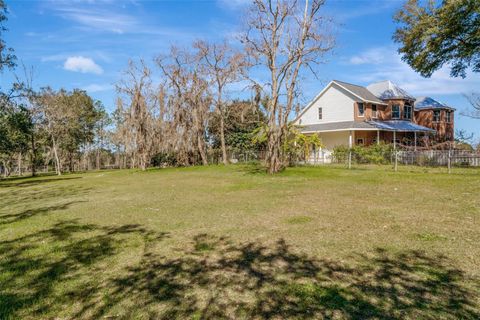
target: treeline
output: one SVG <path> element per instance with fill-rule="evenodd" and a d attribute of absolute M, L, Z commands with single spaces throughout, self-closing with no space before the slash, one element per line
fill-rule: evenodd
<path fill-rule="evenodd" d="M 314 71 L 324 55 L 333 48 L 333 39 L 326 28 L 328 21 L 319 13 L 325 1 L 253 0 L 245 16 L 246 27 L 238 43 L 197 41 L 187 48 L 172 47 L 168 54 L 160 55 L 153 61 L 130 61 L 116 86 L 117 97 L 113 112 L 108 114 L 101 102 L 93 99 L 85 91 L 44 88 L 34 91 L 28 78 L 15 84 L 7 94 L 0 87 L 0 171 L 5 176 L 15 173 L 22 174 L 23 167 L 32 172 L 53 169 L 58 173 L 114 167 L 121 168 L 146 168 L 153 165 L 187 166 L 201 164 L 206 165 L 218 158 L 226 165 L 229 161 L 229 149 L 256 152 L 262 150 L 267 171 L 273 173 L 280 171 L 294 157 L 308 154 L 311 147 L 320 144 L 318 137 L 301 135 L 291 124 L 292 114 L 299 111 L 300 83 L 305 71 Z M 232 98 L 232 86 L 240 87 L 247 99 Z M 9 64 L 0 67 L 14 68 L 16 57 L 12 56 Z M 6 58 L 7 48 L 2 41 L 1 54 Z M 261 74 L 265 81 L 256 80 L 251 74 Z M 0 0 L 0 12 L 6 7 Z M 7 18 L 3 13 L 1 22 Z"/>
<path fill-rule="evenodd" d="M 213 160 L 212 155 L 217 159 L 222 159 L 221 140 L 224 139 L 226 151 L 237 150 L 256 152 L 264 147 L 262 142 L 255 142 L 255 137 L 265 122 L 265 115 L 250 101 L 226 101 L 224 108 L 225 116 L 220 121 L 220 115 L 210 106 L 205 108 L 202 113 L 176 109 L 169 103 L 161 104 L 158 98 L 149 99 L 159 92 L 149 91 L 148 86 L 118 100 L 117 108 L 112 114 L 108 114 L 101 102 L 92 99 L 85 91 L 77 90 L 70 91 L 62 90 L 57 91 L 47 88 L 13 99 L 3 95 L 0 116 L 0 169 L 3 176 L 24 174 L 26 170 L 32 173 L 55 170 L 57 174 L 69 172 L 108 168 L 138 168 L 145 169 L 151 166 L 184 166 L 208 163 Z M 223 130 L 219 125 L 223 120 Z M 133 87 L 140 89 L 142 85 Z"/>
<path fill-rule="evenodd" d="M 4 177 L 13 174 L 20 175 L 26 171 L 32 172 L 53 170 L 57 173 L 107 168 L 140 168 L 144 170 L 151 166 L 185 166 L 201 164 L 206 165 L 219 159 L 225 163 L 229 161 L 227 153 L 232 150 L 255 153 L 265 148 L 265 140 L 259 138 L 266 123 L 264 111 L 265 99 L 241 100 L 230 100 L 226 98 L 228 85 L 242 79 L 242 69 L 248 65 L 243 57 L 225 43 L 219 45 L 197 42 L 188 50 L 172 49 L 169 55 L 158 57 L 151 69 L 143 59 L 137 62 L 130 61 L 117 86 L 117 98 L 115 110 L 111 114 L 107 113 L 102 103 L 94 99 L 80 89 L 69 91 L 61 89 L 57 91 L 47 87 L 36 91 L 24 83 L 17 83 L 9 93 L 1 95 L 0 124 L 0 170 Z M 161 82 L 154 83 L 153 78 L 161 78 Z"/>

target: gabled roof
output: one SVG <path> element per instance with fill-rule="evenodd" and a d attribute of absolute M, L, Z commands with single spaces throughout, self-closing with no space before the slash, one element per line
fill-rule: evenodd
<path fill-rule="evenodd" d="M 403 89 L 389 80 L 373 83 L 367 86 L 367 89 L 377 97 L 382 100 L 395 99 L 406 99 L 415 100 L 415 98 Z"/>
<path fill-rule="evenodd" d="M 305 133 L 320 132 L 338 131 L 361 130 L 377 130 L 376 127 L 366 122 L 352 121 L 343 121 L 341 122 L 335 122 L 315 124 L 301 126 L 301 132 Z"/>
<path fill-rule="evenodd" d="M 430 97 L 420 97 L 415 101 L 414 106 L 415 110 L 432 109 L 449 109 L 454 110 L 456 109 L 450 107 L 445 104 L 438 101 Z"/>
<path fill-rule="evenodd" d="M 320 93 L 312 99 L 293 121 L 296 122 L 315 102 L 334 84 L 342 88 L 354 96 L 360 101 L 373 103 L 376 104 L 386 105 L 386 103 L 380 100 L 376 97 L 364 87 L 336 80 L 332 80 L 332 81 L 328 83 Z"/>
<path fill-rule="evenodd" d="M 379 99 L 366 88 L 358 85 L 352 84 L 337 80 L 333 80 L 333 82 L 342 87 L 353 94 L 358 97 L 365 102 L 369 102 L 381 104 L 385 103 Z"/>

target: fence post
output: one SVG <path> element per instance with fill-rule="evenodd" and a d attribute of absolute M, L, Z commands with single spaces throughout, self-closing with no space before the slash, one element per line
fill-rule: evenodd
<path fill-rule="evenodd" d="M 396 140 L 396 131 L 393 131 L 393 135 L 394 151 L 395 158 L 394 161 L 394 170 L 396 173 L 397 169 L 397 165 L 398 159 L 397 155 Z"/>
<path fill-rule="evenodd" d="M 449 148 L 448 153 L 448 174 L 452 173 L 451 172 L 451 151 Z"/>
<path fill-rule="evenodd" d="M 394 167 L 394 171 L 397 172 L 398 162 L 398 152 L 399 151 L 395 150 L 395 160 Z"/>

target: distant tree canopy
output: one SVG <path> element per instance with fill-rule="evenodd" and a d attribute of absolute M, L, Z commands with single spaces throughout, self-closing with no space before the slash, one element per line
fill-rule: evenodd
<path fill-rule="evenodd" d="M 266 118 L 263 112 L 254 105 L 251 101 L 245 100 L 234 100 L 225 107 L 225 136 L 226 144 L 231 148 L 243 150 L 247 150 L 257 148 L 261 148 L 261 146 L 255 145 L 252 140 L 252 132 L 266 123 Z M 222 115 L 216 112 L 212 112 L 209 122 L 208 131 L 212 144 L 213 148 L 219 148 L 221 145 L 220 137 L 221 133 L 220 123 Z"/>
<path fill-rule="evenodd" d="M 393 19 L 400 24 L 393 37 L 396 42 L 401 44 L 399 51 L 402 55 L 402 59 L 423 76 L 428 78 L 445 64 L 450 64 L 452 77 L 465 77 L 467 69 L 471 68 L 474 72 L 480 72 L 480 0 L 443 0 L 439 6 L 435 1 L 430 1 L 424 6 L 420 5 L 418 0 L 409 0 L 397 13 Z"/>
<path fill-rule="evenodd" d="M 7 157 L 17 152 L 25 152 L 28 148 L 29 136 L 33 130 L 28 111 L 24 106 L 18 105 L 5 99 L 1 99 L 0 108 L 0 157 L 3 161 Z"/>
<path fill-rule="evenodd" d="M 16 57 L 13 52 L 13 49 L 8 47 L 3 39 L 3 33 L 8 30 L 4 25 L 4 23 L 7 19 L 6 12 L 7 14 L 7 8 L 4 0 L 0 0 L 0 74 L 5 67 L 10 69 L 16 66 L 15 65 Z"/>

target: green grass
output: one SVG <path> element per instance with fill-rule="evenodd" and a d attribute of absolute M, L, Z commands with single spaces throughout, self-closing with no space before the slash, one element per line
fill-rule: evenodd
<path fill-rule="evenodd" d="M 92 172 L 84 174 L 15 179 L 0 181 L 0 319 L 282 319 L 286 318 L 351 319 L 478 319 L 480 315 L 480 170 L 454 168 L 452 175 L 443 170 L 403 167 L 396 173 L 389 167 L 364 166 L 349 170 L 337 167 L 308 167 L 290 168 L 276 176 L 266 175 L 256 167 L 235 165 L 153 170 L 142 172 L 132 170 Z"/>

